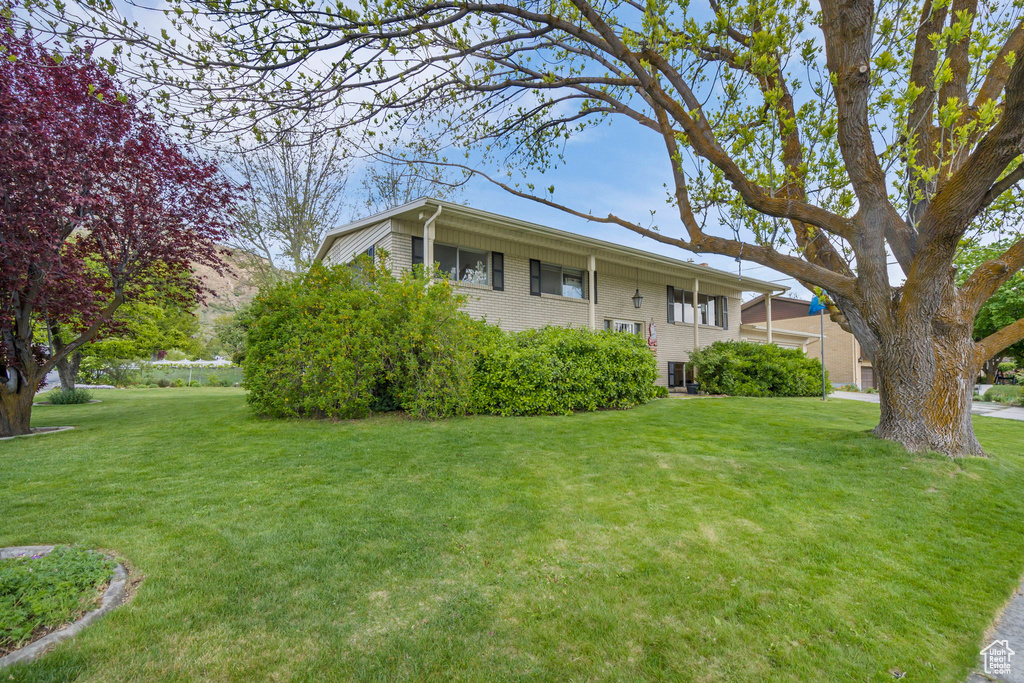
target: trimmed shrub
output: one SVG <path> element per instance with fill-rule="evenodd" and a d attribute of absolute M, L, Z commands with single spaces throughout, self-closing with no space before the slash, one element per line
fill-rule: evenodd
<path fill-rule="evenodd" d="M 383 260 L 359 259 L 359 267 L 314 265 L 304 276 L 276 285 L 258 295 L 250 311 L 243 368 L 248 403 L 257 413 L 270 416 L 324 416 L 356 419 L 372 412 L 404 409 L 419 416 L 437 417 L 471 412 L 475 341 L 486 336 L 486 326 L 459 310 L 463 300 L 448 281 L 424 278 L 422 268 L 395 278 Z"/>
<path fill-rule="evenodd" d="M 215 387 L 219 387 L 224 385 L 224 383 L 217 374 L 210 374 L 206 379 L 207 386 Z"/>
<path fill-rule="evenodd" d="M 639 335 L 574 328 L 548 327 L 503 335 L 480 353 L 475 380 L 478 411 L 506 416 L 515 415 L 566 414 L 578 411 L 592 411 L 601 408 L 628 408 L 654 399 L 657 364 L 645 341 Z"/>
<path fill-rule="evenodd" d="M 773 344 L 758 344 L 740 341 L 720 341 L 691 354 L 690 361 L 695 367 L 702 390 L 708 393 L 738 396 L 779 397 L 794 396 L 820 396 L 822 392 L 822 367 L 819 360 L 808 358 L 801 351 L 794 349 L 785 349 Z M 831 390 L 826 373 L 826 389 Z"/>
<path fill-rule="evenodd" d="M 185 383 L 183 379 L 178 378 L 172 381 L 171 386 L 177 388 L 181 388 L 185 386 Z"/>
<path fill-rule="evenodd" d="M 50 391 L 41 397 L 42 401 L 50 403 L 54 405 L 65 405 L 86 404 L 93 400 L 93 395 L 88 390 L 80 388 L 66 389 L 58 388 Z"/>
<path fill-rule="evenodd" d="M 383 262 L 365 259 L 356 267 L 315 265 L 305 276 L 273 286 L 255 299 L 248 324 L 243 368 L 250 407 L 262 415 L 355 418 L 399 408 L 419 417 L 441 417 L 479 412 L 506 415 L 562 414 L 601 408 L 627 408 L 652 399 L 655 393 L 656 361 L 640 336 L 555 327 L 510 334 L 471 318 L 460 309 L 463 299 L 446 279 L 431 280 L 422 276 L 422 269 L 395 277 Z"/>
<path fill-rule="evenodd" d="M 171 386 L 171 380 L 165 377 L 166 378 L 160 378 L 157 382 L 157 386 L 161 388 L 166 388 Z"/>

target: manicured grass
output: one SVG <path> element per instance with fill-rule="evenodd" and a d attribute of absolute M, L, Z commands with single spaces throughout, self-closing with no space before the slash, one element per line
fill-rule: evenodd
<path fill-rule="evenodd" d="M 17 680 L 530 680 L 891 681 L 897 667 L 915 681 L 959 681 L 976 660 L 984 631 L 1024 570 L 1024 423 L 978 417 L 978 433 L 993 457 L 956 463 L 937 456 L 912 456 L 867 434 L 879 410 L 874 404 L 806 399 L 667 399 L 630 411 L 547 418 L 468 418 L 429 423 L 389 416 L 350 423 L 266 421 L 249 416 L 240 389 L 198 389 L 189 391 L 104 391 L 99 404 L 36 411 L 37 425 L 77 424 L 77 431 L 0 443 L 0 544 L 71 543 L 118 551 L 146 576 L 135 599 L 30 667 L 7 671 Z"/>

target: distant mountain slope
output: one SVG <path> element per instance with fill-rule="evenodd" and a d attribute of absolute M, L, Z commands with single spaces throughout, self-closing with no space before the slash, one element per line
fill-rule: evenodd
<path fill-rule="evenodd" d="M 194 272 L 213 293 L 207 296 L 205 303 L 197 308 L 196 313 L 199 319 L 201 339 L 209 339 L 212 335 L 214 320 L 220 316 L 235 312 L 252 301 L 258 292 L 257 280 L 251 258 L 240 251 L 223 248 L 223 257 L 228 266 L 221 275 L 209 267 L 199 264 L 193 266 Z"/>

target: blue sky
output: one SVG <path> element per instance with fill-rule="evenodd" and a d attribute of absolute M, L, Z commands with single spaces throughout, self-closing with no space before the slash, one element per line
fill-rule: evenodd
<path fill-rule="evenodd" d="M 685 232 L 674 208 L 666 203 L 665 184 L 672 180 L 661 137 L 628 119 L 613 116 L 611 124 L 595 126 L 569 141 L 565 151 L 566 165 L 544 174 L 535 174 L 525 180 L 541 187 L 555 186 L 555 200 L 574 209 L 599 215 L 612 213 L 645 226 L 655 224 L 664 234 L 683 236 Z M 621 227 L 590 222 L 510 194 L 480 178 L 475 178 L 467 184 L 461 200 L 474 207 L 682 259 L 690 258 L 728 272 L 737 273 L 739 264 L 732 258 L 709 254 L 696 254 L 650 240 Z M 167 5 L 159 0 L 143 12 L 129 3 L 118 3 L 118 9 L 131 20 L 137 20 L 153 34 L 170 27 L 160 11 Z M 751 262 L 744 262 L 742 274 L 794 288 L 789 294 L 809 298 L 810 294 L 792 278 Z M 709 225 L 708 231 L 731 237 L 731 230 L 718 231 Z M 494 172 L 484 166 L 481 171 Z"/>
<path fill-rule="evenodd" d="M 663 234 L 683 236 L 685 231 L 674 207 L 666 203 L 665 184 L 671 182 L 671 171 L 661 138 L 627 119 L 587 130 L 579 139 L 571 141 L 566 149 L 566 165 L 542 175 L 536 174 L 528 179 L 540 187 L 555 186 L 555 200 L 572 208 L 597 215 L 611 213 L 646 226 L 651 222 L 650 210 L 655 210 L 654 222 Z M 736 274 L 739 265 L 733 258 L 710 254 L 698 254 L 660 243 L 621 227 L 591 222 L 516 196 L 479 178 L 469 181 L 462 199 L 473 207 L 682 259 L 690 259 Z M 751 262 L 743 262 L 743 274 L 793 288 L 787 295 L 808 298 L 812 295 L 791 277 Z M 720 232 L 709 226 L 707 230 L 731 238 L 731 230 Z"/>

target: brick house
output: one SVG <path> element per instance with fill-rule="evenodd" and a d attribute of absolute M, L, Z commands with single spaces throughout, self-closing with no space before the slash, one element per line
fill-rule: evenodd
<path fill-rule="evenodd" d="M 548 325 L 579 326 L 637 333 L 647 339 L 659 362 L 661 386 L 681 387 L 694 376 L 688 364 L 690 351 L 721 339 L 740 339 L 738 314 L 744 292 L 782 292 L 785 288 L 772 283 L 737 276 L 708 267 L 444 201 L 425 198 L 329 231 L 316 258 L 327 264 L 346 264 L 359 255 L 387 252 L 393 271 L 406 270 L 419 263 L 436 263 L 455 280 L 468 299 L 465 311 L 511 332 Z M 637 293 L 644 298 L 638 308 L 633 300 Z"/>
<path fill-rule="evenodd" d="M 767 328 L 769 316 L 772 322 L 772 342 L 780 346 L 802 349 L 808 357 L 820 359 L 822 346 L 821 333 L 821 322 L 818 315 L 808 315 L 810 302 L 799 299 L 773 296 L 768 301 L 763 294 L 743 304 L 741 310 L 741 337 L 746 340 L 761 343 L 767 342 Z M 854 384 L 863 389 L 876 387 L 871 361 L 865 357 L 855 336 L 844 330 L 826 315 L 824 321 L 824 332 L 825 366 L 828 371 L 830 383 L 836 386 Z"/>

